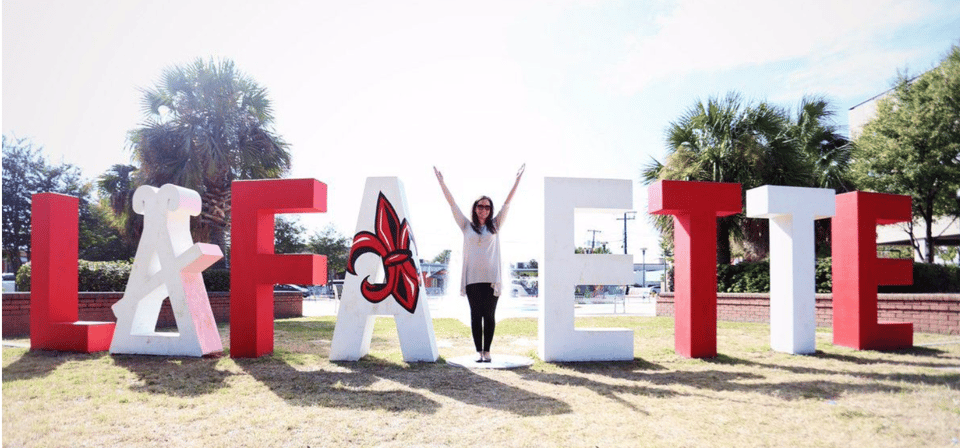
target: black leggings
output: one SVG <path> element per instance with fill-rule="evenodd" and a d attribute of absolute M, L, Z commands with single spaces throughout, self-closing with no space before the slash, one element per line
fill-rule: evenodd
<path fill-rule="evenodd" d="M 466 292 L 471 312 L 471 322 L 472 334 L 477 352 L 489 352 L 495 329 L 495 314 L 498 298 L 494 293 L 491 283 L 477 283 L 466 285 Z"/>

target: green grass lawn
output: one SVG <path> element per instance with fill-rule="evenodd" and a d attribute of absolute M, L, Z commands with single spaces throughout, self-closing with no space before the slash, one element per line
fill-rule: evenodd
<path fill-rule="evenodd" d="M 378 318 L 370 355 L 355 363 L 332 363 L 327 358 L 335 322 L 333 317 L 277 320 L 275 354 L 256 359 L 92 355 L 43 352 L 7 347 L 3 349 L 3 446 L 37 446 L 483 446 L 918 446 L 960 446 L 960 337 L 916 333 L 914 349 L 891 352 L 857 351 L 832 345 L 829 331 L 818 331 L 818 353 L 807 357 L 770 352 L 767 324 L 718 323 L 718 358 L 703 360 L 682 358 L 673 351 L 673 318 L 631 317 L 578 318 L 577 327 L 621 327 L 635 330 L 635 359 L 631 362 L 549 364 L 536 359 L 537 320 L 509 319 L 499 323 L 492 353 L 525 355 L 537 360 L 532 367 L 513 370 L 469 370 L 448 365 L 442 359 L 473 353 L 468 327 L 451 318 L 433 321 L 441 359 L 438 363 L 403 363 L 393 319 Z M 225 347 L 229 347 L 229 327 L 220 327 Z"/>

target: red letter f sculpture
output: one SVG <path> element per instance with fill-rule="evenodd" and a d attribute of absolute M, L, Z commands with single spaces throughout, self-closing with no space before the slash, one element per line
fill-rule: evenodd
<path fill-rule="evenodd" d="M 317 255 L 275 255 L 274 219 L 276 213 L 310 213 L 326 211 L 326 185 L 314 179 L 286 179 L 274 180 L 235 181 L 232 185 L 232 244 L 231 253 L 230 354 L 232 358 L 251 358 L 273 353 L 273 330 L 274 308 L 273 285 L 278 283 L 321 284 L 326 283 L 326 257 Z"/>

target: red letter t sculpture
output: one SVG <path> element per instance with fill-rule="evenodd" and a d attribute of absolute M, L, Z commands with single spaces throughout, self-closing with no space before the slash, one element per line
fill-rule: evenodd
<path fill-rule="evenodd" d="M 675 350 L 679 355 L 695 358 L 708 358 L 716 356 L 717 290 L 717 218 L 742 212 L 741 185 L 732 183 L 691 182 L 662 180 L 650 186 L 648 192 L 649 213 L 674 215 L 675 272 Z"/>
<path fill-rule="evenodd" d="M 274 253 L 275 237 L 274 233 L 275 213 L 306 213 L 326 211 L 326 185 L 314 179 L 285 179 L 275 180 L 236 181 L 232 183 L 231 279 L 230 319 L 231 325 L 230 354 L 232 358 L 250 358 L 272 353 L 274 334 L 273 330 L 274 308 L 273 285 L 278 283 L 321 284 L 326 283 L 326 257 L 317 255 L 278 255 Z"/>

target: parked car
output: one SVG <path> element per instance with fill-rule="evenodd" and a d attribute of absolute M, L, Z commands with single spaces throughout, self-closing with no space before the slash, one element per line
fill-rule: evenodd
<path fill-rule="evenodd" d="M 11 273 L 2 273 L 2 292 L 16 292 L 15 274 Z"/>
<path fill-rule="evenodd" d="M 303 297 L 308 297 L 310 294 L 307 289 L 297 285 L 289 284 L 278 284 L 274 286 L 274 292 L 300 292 Z"/>

